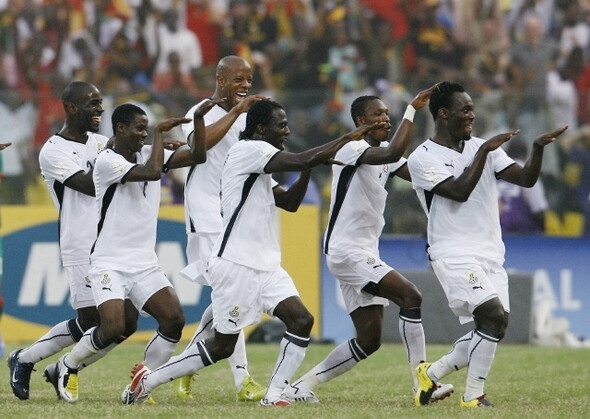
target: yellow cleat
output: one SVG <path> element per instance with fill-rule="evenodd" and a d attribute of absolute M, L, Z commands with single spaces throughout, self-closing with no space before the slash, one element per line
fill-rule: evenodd
<path fill-rule="evenodd" d="M 176 392 L 178 398 L 183 399 L 192 399 L 192 382 L 194 378 L 194 375 L 188 375 L 180 378 L 176 381 L 178 382 Z"/>
<path fill-rule="evenodd" d="M 415 405 L 418 406 L 428 405 L 430 403 L 432 394 L 436 389 L 436 383 L 428 376 L 427 371 L 431 364 L 432 363 L 420 363 L 416 369 L 416 374 L 418 381 L 418 388 L 415 395 Z"/>
<path fill-rule="evenodd" d="M 238 401 L 252 401 L 257 402 L 261 400 L 264 396 L 267 388 L 257 383 L 251 376 L 247 376 L 242 382 L 242 386 L 240 390 L 237 394 Z"/>
<path fill-rule="evenodd" d="M 466 402 L 462 396 L 460 403 L 460 407 L 465 408 L 487 407 L 494 407 L 496 406 L 485 398 L 485 394 L 483 394 L 483 395 L 479 397 L 472 400 L 467 401 Z"/>
<path fill-rule="evenodd" d="M 155 405 L 156 403 L 156 402 L 152 396 L 150 396 L 146 399 L 145 404 L 150 405 Z"/>

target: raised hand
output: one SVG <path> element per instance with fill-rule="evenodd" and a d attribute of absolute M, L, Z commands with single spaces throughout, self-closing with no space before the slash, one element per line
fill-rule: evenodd
<path fill-rule="evenodd" d="M 191 122 L 192 120 L 191 118 L 179 117 L 174 117 L 165 120 L 161 122 L 156 125 L 155 130 L 160 132 L 164 132 L 168 131 L 177 126 L 182 124 Z"/>
<path fill-rule="evenodd" d="M 491 151 L 495 150 L 511 139 L 514 136 L 520 133 L 520 130 L 515 130 L 515 131 L 504 133 L 499 134 L 486 141 L 482 146 L 487 148 L 487 151 Z"/>
<path fill-rule="evenodd" d="M 270 100 L 271 98 L 265 95 L 257 94 L 256 95 L 252 95 L 248 96 L 243 100 L 236 105 L 235 108 L 241 113 L 247 112 L 252 105 L 256 102 L 260 100 Z"/>
<path fill-rule="evenodd" d="M 201 103 L 195 110 L 193 114 L 194 119 L 195 118 L 201 116 L 203 116 L 209 112 L 214 106 L 222 103 L 226 101 L 226 100 L 227 99 L 224 98 L 215 100 L 208 99 L 206 100 Z"/>
<path fill-rule="evenodd" d="M 3 150 L 8 147 L 13 143 L 10 142 L 8 143 L 4 143 L 0 144 L 0 151 Z"/>
<path fill-rule="evenodd" d="M 421 108 L 425 106 L 427 104 L 430 97 L 432 93 L 437 86 L 439 84 L 435 84 L 429 88 L 418 93 L 414 99 L 412 100 L 411 104 L 416 110 Z"/>
<path fill-rule="evenodd" d="M 372 124 L 366 125 L 362 125 L 358 127 L 354 130 L 349 133 L 350 139 L 351 141 L 358 140 L 363 138 L 367 132 L 374 130 L 382 129 L 386 127 L 388 123 L 384 122 L 377 122 Z"/>
<path fill-rule="evenodd" d="M 543 147 L 555 141 L 557 137 L 567 130 L 568 129 L 568 125 L 566 125 L 562 127 L 551 132 L 546 133 L 542 134 L 534 140 L 534 143 Z"/>

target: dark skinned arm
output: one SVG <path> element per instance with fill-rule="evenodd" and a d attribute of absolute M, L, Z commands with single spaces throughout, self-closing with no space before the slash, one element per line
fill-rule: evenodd
<path fill-rule="evenodd" d="M 363 125 L 348 133 L 338 138 L 320 146 L 298 153 L 294 153 L 283 151 L 276 154 L 265 167 L 266 173 L 290 171 L 301 171 L 310 169 L 318 165 L 326 162 L 335 155 L 338 150 L 349 141 L 359 140 L 369 131 L 375 129 L 383 128 L 384 123 L 377 123 L 370 125 Z"/>
<path fill-rule="evenodd" d="M 539 177 L 542 163 L 543 152 L 545 146 L 555 141 L 557 137 L 567 130 L 568 126 L 566 125 L 554 131 L 542 134 L 534 141 L 531 152 L 523 167 L 518 164 L 519 163 L 514 164 L 505 170 L 500 174 L 500 178 L 511 183 L 524 187 L 531 187 L 535 184 Z"/>
<path fill-rule="evenodd" d="M 511 139 L 515 135 L 519 133 L 519 130 L 511 132 L 499 134 L 488 140 L 482 144 L 477 152 L 471 165 L 467 167 L 463 173 L 458 178 L 452 177 L 440 183 L 433 188 L 432 192 L 449 199 L 460 202 L 466 202 L 480 179 L 484 169 L 488 154 L 492 151 L 497 149 L 503 144 Z"/>
<path fill-rule="evenodd" d="M 247 97 L 216 122 L 206 127 L 206 149 L 209 150 L 219 142 L 225 135 L 241 114 L 247 112 L 251 105 L 260 100 L 268 100 L 269 97 L 262 95 L 252 95 Z M 192 133 L 189 135 L 188 142 L 192 143 L 193 140 L 194 128 Z M 216 99 L 216 103 L 220 103 L 226 99 Z"/>
<path fill-rule="evenodd" d="M 161 178 L 164 156 L 163 137 L 163 133 L 183 123 L 187 123 L 191 121 L 190 118 L 171 118 L 157 124 L 155 129 L 155 133 L 150 156 L 144 164 L 137 164 L 129 171 L 125 177 L 125 181 L 130 182 L 134 182 L 158 180 Z"/>
<path fill-rule="evenodd" d="M 193 138 L 197 140 L 192 142 L 192 147 L 184 146 L 176 150 L 176 151 L 171 157 L 168 162 L 168 167 L 172 169 L 174 168 L 190 166 L 205 162 L 207 157 L 205 142 L 205 130 L 204 117 L 219 101 L 207 100 L 202 103 L 195 111 L 193 115 L 193 123 L 194 125 Z"/>
<path fill-rule="evenodd" d="M 93 167 L 87 172 L 80 171 L 69 178 L 64 182 L 64 186 L 90 196 L 95 196 L 95 188 L 93 180 Z"/>
<path fill-rule="evenodd" d="M 360 163 L 374 165 L 391 163 L 399 160 L 405 152 L 411 139 L 411 135 L 414 123 L 404 118 L 398 127 L 388 147 L 371 147 L 364 152 L 360 159 Z M 420 109 L 427 104 L 431 94 L 436 84 L 421 92 L 412 100 L 411 104 L 416 110 Z"/>
<path fill-rule="evenodd" d="M 290 212 L 296 212 L 300 205 L 306 193 L 311 174 L 311 170 L 303 170 L 300 174 L 297 180 L 287 189 L 277 185 L 273 190 L 276 206 Z"/>

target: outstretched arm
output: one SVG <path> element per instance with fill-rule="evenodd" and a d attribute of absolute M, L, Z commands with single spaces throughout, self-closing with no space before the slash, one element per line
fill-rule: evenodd
<path fill-rule="evenodd" d="M 281 186 L 276 186 L 273 190 L 276 206 L 290 212 L 296 212 L 305 196 L 310 179 L 311 174 L 311 170 L 309 169 L 301 172 L 297 180 L 287 189 Z"/>
<path fill-rule="evenodd" d="M 399 160 L 405 152 L 411 139 L 411 134 L 413 130 L 413 120 L 415 111 L 422 108 L 427 104 L 432 92 L 437 85 L 435 84 L 429 88 L 420 92 L 412 101 L 407 110 L 391 141 L 387 147 L 371 147 L 364 152 L 360 159 L 360 163 L 365 164 L 370 164 L 374 165 L 391 163 Z"/>
<path fill-rule="evenodd" d="M 496 135 L 492 139 L 488 140 L 482 144 L 477 152 L 471 165 L 467 167 L 463 173 L 458 178 L 452 177 L 437 185 L 432 191 L 437 194 L 442 196 L 459 202 L 463 202 L 467 201 L 471 193 L 479 181 L 483 172 L 488 154 L 502 145 L 520 132 L 520 130 Z"/>
<path fill-rule="evenodd" d="M 539 177 L 542 163 L 543 152 L 545 146 L 555 141 L 557 137 L 567 130 L 568 126 L 566 125 L 554 131 L 542 134 L 534 141 L 530 155 L 523 167 L 518 164 L 514 164 L 505 170 L 500 174 L 500 178 L 511 183 L 524 187 L 531 187 L 535 184 Z"/>
<path fill-rule="evenodd" d="M 131 182 L 138 181 L 145 181 L 160 180 L 162 172 L 164 156 L 163 133 L 168 131 L 181 124 L 191 122 L 190 118 L 170 118 L 157 124 L 155 128 L 155 133 L 150 156 L 144 164 L 139 164 L 133 167 L 128 173 L 125 178 L 125 181 Z"/>
<path fill-rule="evenodd" d="M 206 100 L 194 110 L 193 117 L 194 130 L 193 133 L 193 140 L 191 147 L 183 146 L 180 148 L 173 154 L 168 162 L 168 167 L 172 169 L 173 168 L 192 166 L 206 161 L 206 157 L 205 132 L 204 117 L 215 105 L 220 103 L 222 100 Z"/>
<path fill-rule="evenodd" d="M 335 155 L 338 150 L 349 141 L 359 140 L 369 131 L 375 129 L 383 128 L 386 123 L 376 123 L 371 125 L 363 125 L 348 133 L 338 138 L 320 146 L 298 153 L 292 153 L 283 151 L 276 154 L 265 168 L 266 173 L 291 171 L 301 171 L 309 169 L 326 162 Z"/>
<path fill-rule="evenodd" d="M 8 143 L 4 143 L 0 144 L 0 151 L 1 151 L 13 144 L 10 142 Z"/>

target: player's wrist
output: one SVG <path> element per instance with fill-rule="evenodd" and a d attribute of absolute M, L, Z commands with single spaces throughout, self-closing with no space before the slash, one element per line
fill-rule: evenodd
<path fill-rule="evenodd" d="M 416 110 L 410 103 L 407 107 L 403 117 L 403 119 L 407 119 L 408 121 L 413 122 L 414 117 L 416 112 Z"/>

